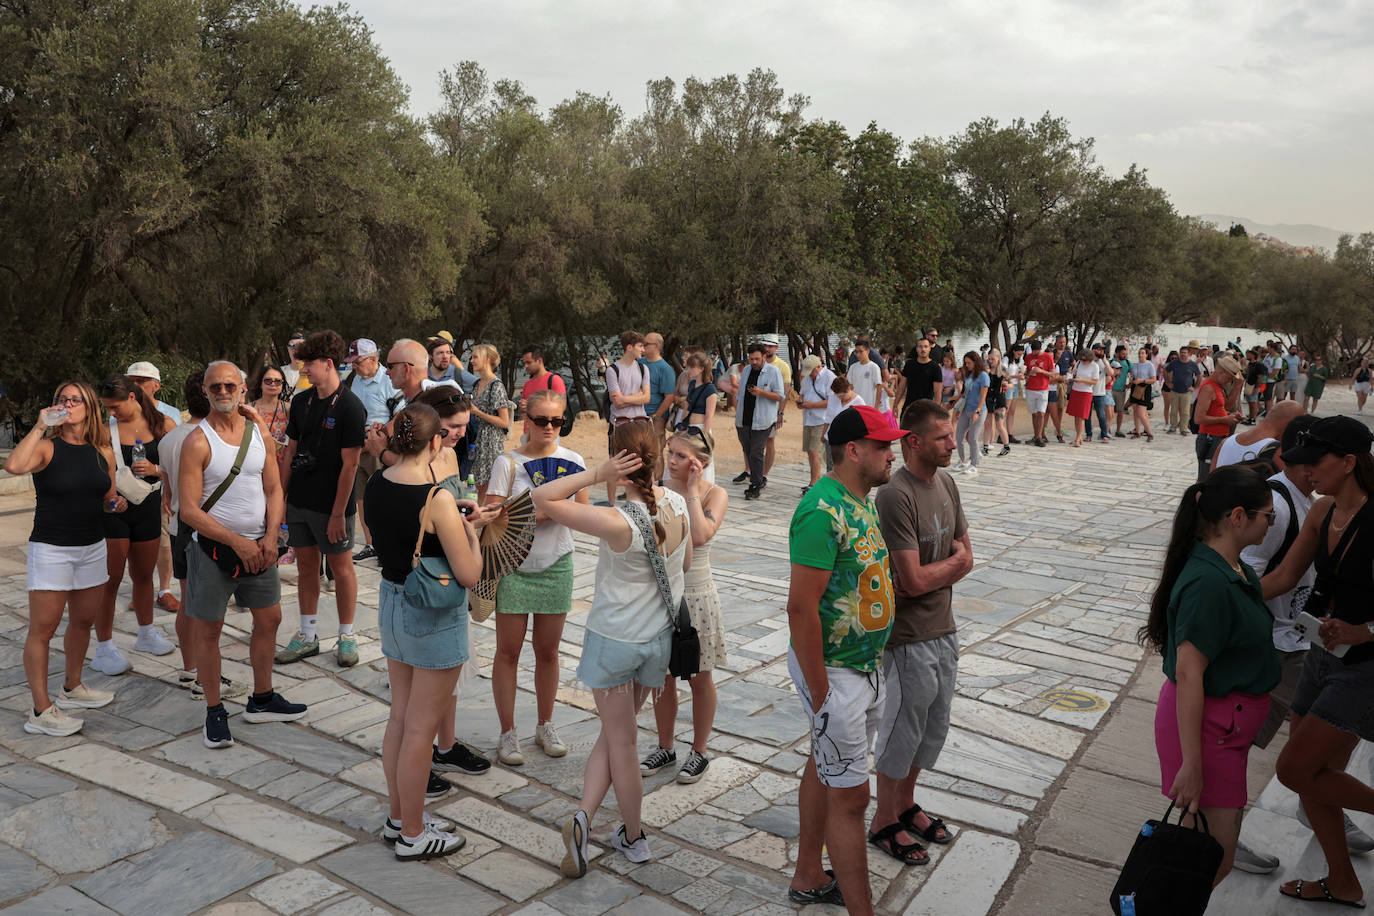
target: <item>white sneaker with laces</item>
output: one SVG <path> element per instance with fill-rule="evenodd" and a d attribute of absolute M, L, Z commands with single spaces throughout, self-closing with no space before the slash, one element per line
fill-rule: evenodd
<path fill-rule="evenodd" d="M 970 465 L 963 472 L 968 476 L 977 476 L 979 472 L 978 466 Z"/>
<path fill-rule="evenodd" d="M 96 651 L 89 664 L 93 670 L 108 676 L 114 676 L 122 674 L 130 670 L 133 666 L 122 654 L 117 647 L 112 644 L 108 650 L 98 646 Z"/>
<path fill-rule="evenodd" d="M 24 724 L 24 729 L 26 733 L 46 735 L 56 737 L 67 737 L 81 730 L 84 724 L 83 720 L 71 716 L 66 713 L 54 703 L 41 714 L 31 715 Z"/>
<path fill-rule="evenodd" d="M 101 708 L 112 702 L 114 698 L 114 692 L 97 690 L 89 687 L 83 683 L 69 690 L 63 689 L 54 700 L 54 705 L 62 709 L 88 708 L 92 709 Z"/>
<path fill-rule="evenodd" d="M 455 824 L 431 814 L 428 810 L 422 810 L 423 817 L 422 824 L 426 829 L 431 827 L 441 832 L 447 833 L 454 830 Z M 402 826 L 400 822 L 394 821 L 388 816 L 385 821 L 381 835 L 383 840 L 389 845 L 393 845 L 402 837 Z"/>
<path fill-rule="evenodd" d="M 637 838 L 632 842 L 628 841 L 624 824 L 622 824 L 613 836 L 611 841 L 613 846 L 624 854 L 628 860 L 636 864 L 646 862 L 651 858 L 646 837 L 641 829 Z"/>
<path fill-rule="evenodd" d="M 520 766 L 526 761 L 520 748 L 520 744 L 517 730 L 513 729 L 500 735 L 498 746 L 498 758 L 500 762 L 512 766 Z"/>
<path fill-rule="evenodd" d="M 544 752 L 548 757 L 557 758 L 566 756 L 568 748 L 558 735 L 551 721 L 538 724 L 536 729 L 535 742 Z"/>
<path fill-rule="evenodd" d="M 134 644 L 134 650 L 140 652 L 158 656 L 165 655 L 173 652 L 175 647 L 157 627 L 153 627 L 140 632 Z"/>

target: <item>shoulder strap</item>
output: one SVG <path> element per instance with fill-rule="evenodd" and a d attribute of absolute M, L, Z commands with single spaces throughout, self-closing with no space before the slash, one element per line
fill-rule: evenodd
<path fill-rule="evenodd" d="M 419 529 L 412 559 L 412 568 L 418 567 L 421 556 L 421 552 L 426 526 L 429 522 L 432 501 L 435 494 L 440 488 L 436 485 L 430 488 L 419 518 Z"/>
<path fill-rule="evenodd" d="M 1282 545 L 1265 567 L 1264 574 L 1267 574 L 1280 566 L 1298 535 L 1299 529 L 1295 504 L 1287 487 L 1277 481 L 1269 480 L 1268 485 L 1275 493 L 1282 497 L 1289 510 L 1289 519 Z"/>
<path fill-rule="evenodd" d="M 655 537 L 649 517 L 643 506 L 633 501 L 626 500 L 623 511 L 632 521 L 639 531 L 654 572 L 658 587 L 670 624 L 676 628 L 676 623 L 670 586 L 667 575 L 665 561 L 657 549 Z"/>
<path fill-rule="evenodd" d="M 118 429 L 118 419 L 112 415 L 109 419 L 109 423 L 111 438 L 117 469 L 122 470 L 126 467 L 122 456 L 122 452 Z"/>
<path fill-rule="evenodd" d="M 212 506 L 216 504 L 240 473 L 252 440 L 252 435 L 256 425 L 250 421 L 245 420 L 245 430 L 232 467 L 229 473 L 221 482 L 216 489 L 201 506 L 201 511 L 208 512 Z M 211 433 L 203 431 L 207 436 Z"/>

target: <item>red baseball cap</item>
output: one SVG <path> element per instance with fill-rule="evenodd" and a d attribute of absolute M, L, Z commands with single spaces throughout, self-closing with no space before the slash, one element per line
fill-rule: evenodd
<path fill-rule="evenodd" d="M 890 442 L 898 440 L 906 435 L 907 431 L 893 427 L 884 414 L 869 406 L 851 406 L 838 413 L 832 421 L 828 431 L 828 439 L 831 445 L 842 445 L 849 442 L 867 439 L 882 442 Z"/>

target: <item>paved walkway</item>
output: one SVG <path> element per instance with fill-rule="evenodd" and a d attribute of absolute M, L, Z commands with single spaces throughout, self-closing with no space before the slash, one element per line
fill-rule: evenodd
<path fill-rule="evenodd" d="M 425 864 L 398 864 L 376 835 L 386 811 L 379 750 L 390 695 L 376 637 L 376 566 L 360 569 L 360 666 L 343 672 L 332 663 L 332 638 L 319 659 L 277 669 L 277 688 L 312 708 L 301 723 L 252 726 L 231 717 L 238 746 L 213 753 L 200 744 L 203 706 L 174 685 L 176 660 L 132 653 L 133 615 L 120 611 L 118 639 L 136 671 L 115 680 L 92 674 L 87 682 L 119 691 L 114 705 L 86 714 L 86 730 L 67 740 L 35 737 L 21 731 L 28 700 L 20 656 L 27 615 L 22 548 L 30 527 L 31 495 L 0 497 L 0 902 L 22 912 L 358 914 L 378 911 L 548 914 L 789 913 L 785 892 L 796 850 L 798 775 L 806 757 L 806 730 L 785 670 L 786 527 L 804 471 L 777 468 L 760 502 L 734 501 L 712 554 L 726 619 L 730 661 L 717 675 L 720 697 L 708 774 L 694 786 L 677 786 L 668 772 L 646 779 L 644 813 L 654 859 L 637 867 L 610 851 L 579 882 L 561 878 L 558 824 L 575 808 L 583 764 L 597 729 L 590 697 L 574 679 L 595 561 L 594 545 L 578 538 L 576 602 L 561 644 L 563 672 L 555 721 L 572 751 L 557 761 L 533 748 L 532 654 L 522 659 L 517 715 L 528 763 L 455 780 L 456 790 L 430 808 L 459 822 L 469 844 L 459 855 Z M 1098 913 L 1138 823 L 1161 810 L 1150 731 L 1157 665 L 1135 643 L 1177 493 L 1192 479 L 1191 442 L 1161 435 L 1154 441 L 1016 449 L 1010 457 L 986 459 L 981 477 L 960 479 L 978 563 L 956 592 L 962 654 L 954 726 L 937 770 L 922 774 L 918 800 L 958 830 L 953 844 L 933 847 L 934 867 L 906 868 L 870 849 L 874 896 L 885 914 Z M 471 628 L 479 675 L 459 702 L 459 738 L 491 754 L 497 729 L 487 682 L 495 636 L 490 622 Z M 246 680 L 248 614 L 230 612 L 225 632 L 226 675 Z M 284 644 L 296 611 L 293 569 L 286 574 Z M 593 824 L 593 838 L 604 839 L 618 823 L 608 810 Z M 1264 817 L 1283 817 L 1284 799 L 1266 791 Z M 678 737 L 690 733 L 691 699 L 684 692 Z M 641 749 L 653 746 L 652 714 L 641 717 Z M 330 597 L 325 595 L 321 632 L 334 633 Z M 51 671 L 61 673 L 60 640 L 54 640 Z"/>

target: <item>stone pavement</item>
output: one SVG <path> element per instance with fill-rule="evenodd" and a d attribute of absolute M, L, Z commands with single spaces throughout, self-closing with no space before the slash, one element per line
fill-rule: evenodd
<path fill-rule="evenodd" d="M 760 501 L 733 500 L 712 560 L 726 617 L 729 661 L 717 674 L 720 699 L 707 775 L 695 786 L 676 786 L 669 771 L 646 779 L 644 813 L 654 859 L 637 867 L 610 851 L 578 882 L 561 877 L 559 823 L 575 808 L 584 760 L 598 729 L 590 697 L 574 679 L 596 559 L 593 543 L 577 538 L 575 603 L 561 646 L 563 672 L 555 721 L 572 751 L 553 761 L 533 746 L 532 652 L 522 658 L 516 718 L 526 745 L 526 765 L 453 778 L 457 789 L 430 808 L 457 821 L 470 842 L 460 854 L 425 864 L 399 864 L 376 836 L 386 810 L 379 750 L 390 694 L 376 633 L 376 565 L 360 567 L 360 666 L 344 671 L 333 665 L 331 637 L 321 657 L 277 669 L 277 688 L 312 708 L 301 723 L 252 726 L 230 714 L 238 746 L 210 752 L 199 741 L 204 707 L 174 685 L 176 660 L 132 653 L 133 615 L 120 610 L 118 639 L 136 672 L 112 680 L 92 673 L 87 682 L 119 692 L 111 707 L 85 713 L 86 730 L 66 740 L 28 736 L 21 729 L 29 699 L 20 660 L 27 615 L 22 548 L 30 527 L 31 495 L 0 497 L 0 903 L 20 912 L 352 914 L 389 911 L 529 914 L 787 913 L 786 888 L 796 851 L 798 776 L 807 754 L 806 729 L 785 670 L 786 527 L 804 470 L 779 467 Z M 1161 811 L 1150 730 L 1157 666 L 1135 643 L 1177 494 L 1193 477 L 1192 442 L 1160 435 L 1153 444 L 1127 440 L 1076 449 L 1055 445 L 985 460 L 981 477 L 959 477 L 978 563 L 956 592 L 962 654 L 953 729 L 937 769 L 922 774 L 918 800 L 957 828 L 953 844 L 932 847 L 934 866 L 906 868 L 870 849 L 870 872 L 882 913 L 1098 913 L 1135 828 Z M 471 627 L 477 674 L 459 701 L 458 738 L 492 755 L 497 729 L 488 687 L 494 632 L 490 621 Z M 226 675 L 246 681 L 248 615 L 231 611 L 225 630 Z M 295 619 L 295 571 L 287 568 L 282 643 Z M 599 841 L 617 826 L 612 800 L 592 826 Z M 691 696 L 683 692 L 678 737 L 690 734 Z M 1286 801 L 1270 790 L 1263 815 L 1281 818 Z M 652 713 L 641 717 L 641 749 L 653 746 Z M 334 633 L 331 597 L 324 595 L 321 631 Z M 61 668 L 59 638 L 50 657 L 56 690 Z"/>

